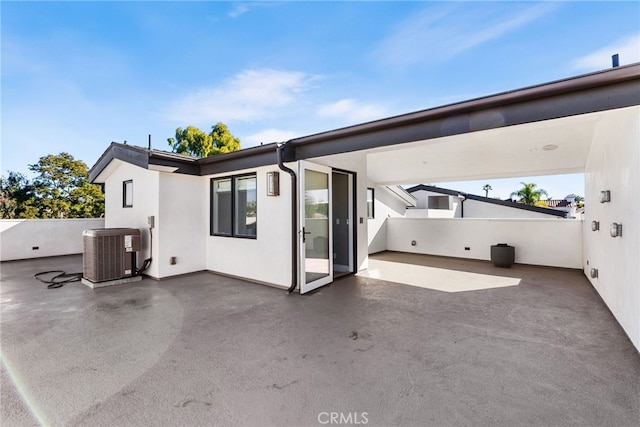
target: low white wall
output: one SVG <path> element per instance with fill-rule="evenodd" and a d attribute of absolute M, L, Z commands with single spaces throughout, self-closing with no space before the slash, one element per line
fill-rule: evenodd
<path fill-rule="evenodd" d="M 640 107 L 632 107 L 604 113 L 597 126 L 588 158 L 585 173 L 585 198 L 586 202 L 584 236 L 584 262 L 585 274 L 623 328 L 637 349 L 640 350 L 640 196 Z M 611 238 L 609 228 L 613 222 L 622 223 L 622 237 Z M 611 201 L 607 203 L 599 203 L 599 195 L 601 190 L 609 190 L 611 194 Z M 599 221 L 600 231 L 591 231 L 591 221 Z M 590 278 L 590 268 L 598 268 L 598 277 Z"/>
<path fill-rule="evenodd" d="M 64 255 L 83 253 L 83 240 L 82 235 L 83 231 L 89 229 L 104 228 L 105 220 L 100 218 L 94 219 L 32 219 L 10 220 L 0 220 L 0 261 L 4 261 Z"/>
<path fill-rule="evenodd" d="M 490 246 L 500 243 L 506 243 L 515 247 L 516 263 L 561 267 L 578 269 L 582 269 L 582 222 L 575 220 L 537 219 L 436 219 L 414 218 L 387 218 L 387 249 L 394 251 L 486 260 L 490 260 Z M 416 240 L 416 246 L 411 245 L 412 240 Z"/>

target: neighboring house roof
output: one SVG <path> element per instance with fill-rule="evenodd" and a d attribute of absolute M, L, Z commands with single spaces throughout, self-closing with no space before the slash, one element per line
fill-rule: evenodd
<path fill-rule="evenodd" d="M 412 193 L 419 191 L 426 191 L 449 195 L 452 196 L 462 196 L 466 199 L 508 207 L 560 217 L 566 218 L 567 212 L 545 207 L 533 206 L 508 200 L 503 200 L 490 198 L 457 191 L 428 185 L 421 184 L 407 189 L 407 192 Z"/>
<path fill-rule="evenodd" d="M 286 142 L 283 156 L 285 162 L 389 146 L 406 143 L 548 120 L 632 106 L 640 104 L 640 63 L 615 68 L 457 103 L 406 114 L 293 139 Z M 188 158 L 163 151 L 147 149 L 113 142 L 90 171 L 90 180 L 95 181 L 112 159 L 119 159 L 147 168 L 151 166 L 173 168 L 180 173 L 206 175 L 275 164 L 277 144 L 273 143 L 229 153 L 201 159 Z"/>

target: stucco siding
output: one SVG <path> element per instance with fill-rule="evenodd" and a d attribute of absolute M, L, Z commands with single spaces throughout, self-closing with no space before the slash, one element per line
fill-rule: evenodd
<path fill-rule="evenodd" d="M 626 332 L 636 347 L 640 348 L 640 255 L 640 107 L 624 108 L 624 118 L 616 117 L 613 121 L 606 114 L 598 124 L 594 136 L 585 171 L 585 198 L 586 202 L 584 236 L 584 272 Z M 622 224 L 622 237 L 610 237 L 609 227 L 613 222 Z M 599 195 L 602 190 L 610 190 L 611 201 L 607 203 L 599 203 Z M 591 221 L 599 221 L 600 231 L 591 231 Z M 598 271 L 598 278 L 590 278 L 590 269 L 595 267 Z"/>
<path fill-rule="evenodd" d="M 206 237 L 208 233 L 208 179 L 204 177 L 159 172 L 159 213 L 156 225 L 162 240 L 154 259 L 160 277 L 165 277 L 199 271 L 206 269 Z M 171 263 L 173 257 L 176 264 Z"/>
<path fill-rule="evenodd" d="M 105 182 L 105 228 L 136 228 L 141 230 L 141 250 L 138 255 L 138 267 L 142 267 L 142 261 L 152 256 L 157 257 L 161 245 L 162 231 L 160 227 L 156 227 L 153 231 L 153 249 L 150 248 L 151 236 L 148 227 L 148 216 L 155 216 L 156 225 L 160 223 L 159 210 L 159 172 L 149 170 L 120 161 L 116 161 L 114 165 L 109 168 L 109 175 Z M 133 203 L 131 207 L 123 207 L 123 182 L 129 180 L 133 181 Z M 154 278 L 160 278 L 158 262 L 153 262 L 145 273 Z"/>
<path fill-rule="evenodd" d="M 254 169 L 238 171 L 232 175 L 238 175 L 256 172 L 257 182 L 257 239 L 230 237 L 210 236 L 208 225 L 205 232 L 206 240 L 206 269 L 220 273 L 246 278 L 258 282 L 289 288 L 291 282 L 291 177 L 286 173 L 280 173 L 280 196 L 266 196 L 267 171 L 279 171 L 277 164 Z M 230 176 L 230 174 L 208 175 L 205 188 L 201 190 L 202 199 L 207 207 L 207 222 L 210 202 L 209 183 L 212 177 Z M 297 164 L 290 164 L 290 168 L 295 168 Z"/>

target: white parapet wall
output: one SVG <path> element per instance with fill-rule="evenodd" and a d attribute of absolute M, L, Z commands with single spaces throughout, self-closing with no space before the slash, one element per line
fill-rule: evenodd
<path fill-rule="evenodd" d="M 104 219 L 100 218 L 93 219 L 30 219 L 0 220 L 0 261 L 5 261 L 75 254 L 83 253 L 83 241 L 82 234 L 84 230 L 104 228 Z"/>
<path fill-rule="evenodd" d="M 500 243 L 505 243 L 515 247 L 515 263 L 578 269 L 582 269 L 582 221 L 561 219 L 470 219 L 410 218 L 387 218 L 387 249 L 393 251 L 485 260 L 490 260 L 491 246 Z"/>

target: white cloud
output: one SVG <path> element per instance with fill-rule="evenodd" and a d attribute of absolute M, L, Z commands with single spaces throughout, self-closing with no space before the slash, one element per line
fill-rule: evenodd
<path fill-rule="evenodd" d="M 201 89 L 189 94 L 173 103 L 168 114 L 169 118 L 175 121 L 185 123 L 205 123 L 241 121 L 250 121 L 264 118 L 273 114 L 276 109 L 286 107 L 295 103 L 300 93 L 307 88 L 313 77 L 301 72 L 263 69 L 261 70 L 246 70 L 241 72 L 219 85 Z"/>
<path fill-rule="evenodd" d="M 635 62 L 640 62 L 640 34 L 636 34 L 618 40 L 596 51 L 577 59 L 573 63 L 574 69 L 585 70 L 594 70 L 610 68 L 612 65 L 612 55 L 619 54 L 620 65 L 629 64 Z"/>
<path fill-rule="evenodd" d="M 261 143 L 284 142 L 296 137 L 300 136 L 297 132 L 272 128 L 269 128 L 254 134 L 249 135 L 242 138 L 242 144 L 244 148 L 260 145 Z"/>
<path fill-rule="evenodd" d="M 246 13 L 250 10 L 250 8 L 247 4 L 243 3 L 237 3 L 229 13 L 229 17 L 235 18 L 240 16 Z"/>
<path fill-rule="evenodd" d="M 392 34 L 382 41 L 374 52 L 374 57 L 383 64 L 388 66 L 403 67 L 418 63 L 439 62 L 457 55 L 484 43 L 497 39 L 526 25 L 554 10 L 558 6 L 550 3 L 538 4 L 516 12 L 505 13 L 498 7 L 489 9 L 485 8 L 479 9 L 473 7 L 473 3 L 464 2 L 442 7 L 429 7 L 400 24 Z"/>
<path fill-rule="evenodd" d="M 317 114 L 322 117 L 330 117 L 341 118 L 350 123 L 358 123 L 381 118 L 385 116 L 386 110 L 382 107 L 378 105 L 361 103 L 353 99 L 343 99 L 333 103 L 320 106 L 317 111 Z"/>
<path fill-rule="evenodd" d="M 227 15 L 232 18 L 236 18 L 249 12 L 257 8 L 261 8 L 272 7 L 276 6 L 279 2 L 274 2 L 263 0 L 258 1 L 247 1 L 237 2 L 233 3 L 233 8 Z"/>

